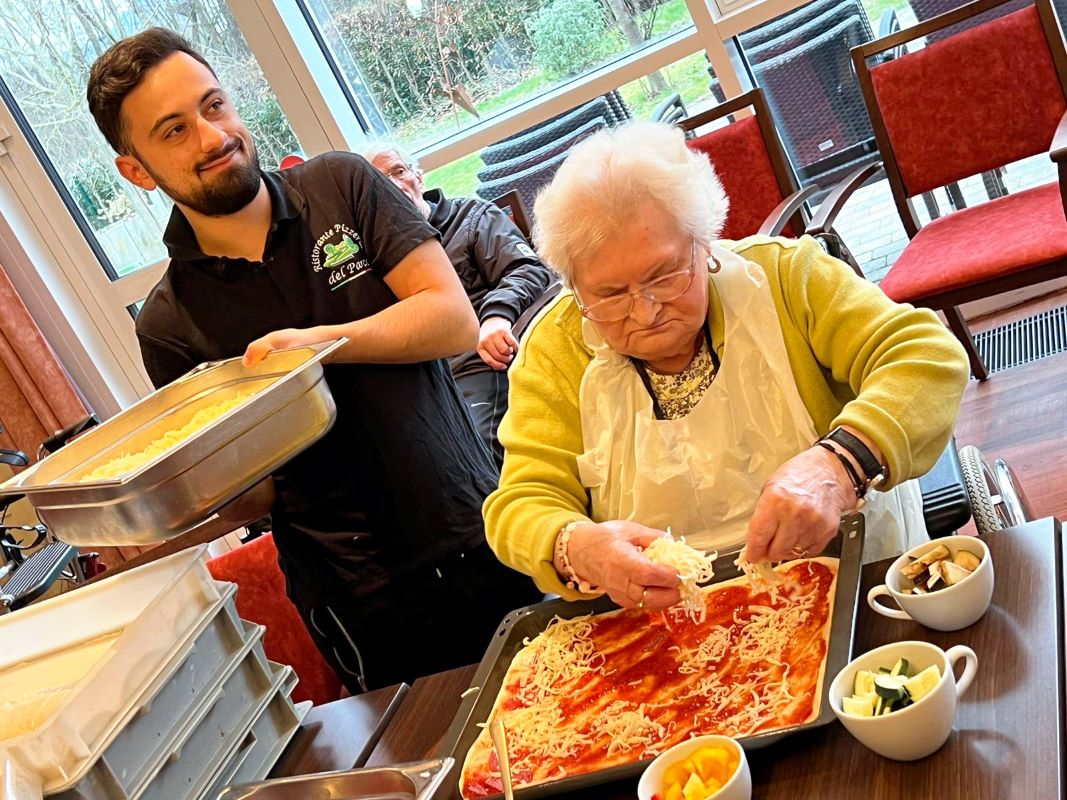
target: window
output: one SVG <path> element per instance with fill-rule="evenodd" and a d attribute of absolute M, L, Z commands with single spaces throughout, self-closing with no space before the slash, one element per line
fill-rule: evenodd
<path fill-rule="evenodd" d="M 275 166 L 282 156 L 300 149 L 295 136 L 223 0 L 98 0 L 79 5 L 77 13 L 64 0 L 0 0 L 0 89 L 46 166 L 112 281 L 155 263 L 167 255 L 160 239 L 172 206 L 162 193 L 141 191 L 123 181 L 113 165 L 114 154 L 98 131 L 86 106 L 85 89 L 89 68 L 98 55 L 118 39 L 154 25 L 169 27 L 184 34 L 214 67 L 256 139 L 264 166 Z"/>
<path fill-rule="evenodd" d="M 711 87 L 718 86 L 706 56 L 701 52 L 682 59 L 642 79 L 624 85 L 617 91 L 633 119 L 652 119 L 659 108 L 676 96 L 686 116 L 692 116 L 716 104 L 719 100 L 712 94 Z M 476 195 L 482 186 L 478 173 L 486 167 L 479 153 L 475 153 L 426 173 L 427 188 L 440 188 L 448 197 Z M 500 194 L 487 193 L 486 200 Z"/>
<path fill-rule="evenodd" d="M 305 11 L 347 82 L 351 99 L 368 130 L 373 136 L 395 139 L 416 150 L 496 115 L 602 65 L 693 25 L 685 0 L 410 0 L 384 3 L 379 0 L 304 0 Z M 647 78 L 656 93 L 666 89 L 666 79 L 657 72 Z"/>

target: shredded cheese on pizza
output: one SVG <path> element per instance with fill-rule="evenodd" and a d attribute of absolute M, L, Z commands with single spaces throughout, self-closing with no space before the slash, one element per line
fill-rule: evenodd
<path fill-rule="evenodd" d="M 641 753 L 657 754 L 660 749 L 655 746 L 663 741 L 666 731 L 664 726 L 650 719 L 646 714 L 646 709 L 643 704 L 635 708 L 632 703 L 625 701 L 614 701 L 605 710 L 604 715 L 594 724 L 593 729 L 596 734 L 608 737 L 609 743 L 607 753 L 609 757 L 620 751 L 629 751 L 639 747 Z"/>
<path fill-rule="evenodd" d="M 754 589 L 745 577 L 698 589 L 705 613 L 669 626 L 635 609 L 565 620 L 556 618 L 515 655 L 487 720 L 500 720 L 507 732 L 513 780 L 517 788 L 610 768 L 655 755 L 693 735 L 716 733 L 740 737 L 801 724 L 817 717 L 837 570 L 836 559 L 797 560 L 777 570 L 787 579 L 775 582 L 776 594 Z M 466 757 L 461 778 L 461 794 L 468 800 L 500 793 L 500 777 L 488 731 L 482 730 Z"/>
<path fill-rule="evenodd" d="M 713 564 L 717 553 L 707 554 L 686 544 L 683 537 L 677 540 L 669 536 L 656 539 L 643 551 L 643 555 L 655 563 L 661 564 L 674 570 L 679 579 L 681 600 L 671 611 L 677 610 L 696 622 L 703 622 L 706 611 L 704 601 L 700 591 L 700 584 L 706 583 L 714 577 Z"/>

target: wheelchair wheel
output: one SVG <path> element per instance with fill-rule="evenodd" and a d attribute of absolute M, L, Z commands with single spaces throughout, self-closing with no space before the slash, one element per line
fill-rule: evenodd
<path fill-rule="evenodd" d="M 1023 493 L 1018 489 L 1013 473 L 1003 460 L 998 459 L 995 470 L 990 470 L 977 446 L 968 446 L 959 450 L 959 459 L 966 489 L 972 508 L 973 519 L 979 535 L 989 533 L 1026 522 L 1033 515 Z"/>

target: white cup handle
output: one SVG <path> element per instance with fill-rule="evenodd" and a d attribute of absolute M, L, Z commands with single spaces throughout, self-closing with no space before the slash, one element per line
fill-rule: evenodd
<path fill-rule="evenodd" d="M 908 620 L 912 619 L 905 611 L 897 609 L 891 609 L 880 603 L 876 602 L 876 598 L 882 596 L 891 596 L 890 592 L 885 584 L 881 584 L 872 588 L 869 592 L 867 598 L 868 604 L 875 612 L 887 617 L 897 619 Z"/>
<path fill-rule="evenodd" d="M 967 659 L 963 674 L 956 682 L 956 694 L 957 698 L 963 695 L 970 685 L 976 673 L 978 665 L 977 656 L 971 648 L 963 645 L 956 645 L 945 652 L 951 670 L 960 658 Z"/>

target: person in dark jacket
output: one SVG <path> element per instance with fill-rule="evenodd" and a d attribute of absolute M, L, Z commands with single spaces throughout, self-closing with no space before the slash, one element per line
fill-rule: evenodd
<path fill-rule="evenodd" d="M 441 242 L 478 316 L 480 329 L 477 349 L 451 358 L 449 362 L 455 380 L 465 398 L 476 428 L 493 455 L 498 467 L 502 466 L 504 453 L 497 437 L 497 429 L 507 408 L 507 371 L 519 344 L 511 331 L 518 317 L 541 296 L 553 280 L 553 274 L 540 260 L 523 235 L 507 215 L 494 204 L 475 198 L 446 198 L 440 189 L 425 190 L 422 168 L 397 145 L 385 143 L 368 146 L 363 156 L 391 180 L 416 206 L 441 236 Z"/>

